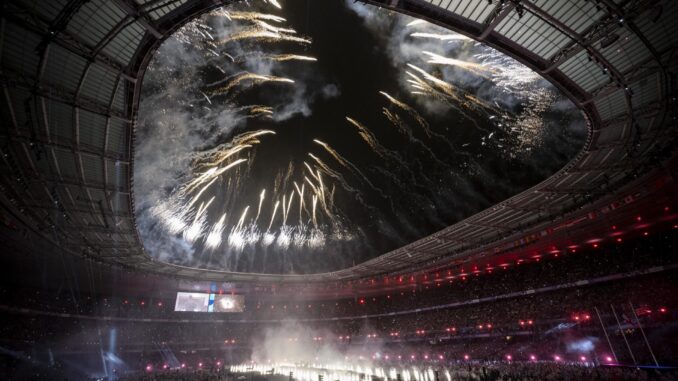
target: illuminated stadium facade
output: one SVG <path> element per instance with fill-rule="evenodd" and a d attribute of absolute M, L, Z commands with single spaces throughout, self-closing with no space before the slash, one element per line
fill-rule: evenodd
<path fill-rule="evenodd" d="M 28 298 L 0 291 L 0 313 L 15 320 L 0 329 L 0 349 L 25 346 L 34 331 L 22 319 L 46 328 L 62 318 L 65 332 L 92 324 L 101 341 L 73 338 L 59 356 L 101 353 L 103 365 L 123 363 L 111 348 L 105 360 L 101 327 L 110 328 L 113 343 L 118 330 L 128 356 L 159 352 L 161 359 L 143 359 L 129 369 L 197 368 L 232 365 L 232 373 L 307 374 L 299 379 L 315 380 L 320 373 L 307 365 L 290 368 L 286 357 L 254 358 L 241 343 L 253 337 L 296 348 L 297 336 L 313 333 L 301 345 L 310 347 L 330 338 L 345 348 L 356 343 L 369 351 L 386 342 L 371 358 L 379 362 L 410 361 L 470 363 L 477 356 L 504 363 L 545 361 L 603 365 L 675 365 L 675 334 L 676 286 L 675 234 L 678 224 L 676 139 L 678 135 L 678 23 L 678 5 L 675 1 L 557 0 L 366 0 L 353 4 L 376 12 L 391 11 L 421 19 L 491 47 L 526 66 L 552 84 L 582 112 L 587 128 L 583 147 L 565 166 L 539 183 L 439 231 L 372 258 L 335 271 L 300 274 L 240 272 L 177 265 L 160 260 L 150 252 L 140 231 L 134 181 L 142 83 L 160 46 L 184 26 L 207 13 L 239 2 L 212 0 L 8 0 L 1 5 L 0 46 L 3 126 L 0 130 L 0 214 L 7 278 L 25 288 L 37 286 L 63 293 L 88 284 L 92 297 L 72 308 L 40 291 Z M 567 349 L 539 342 L 566 335 L 570 329 L 595 349 Z M 352 368 L 335 379 L 370 376 L 401 381 L 401 374 Z M 262 327 L 286 326 L 285 337 L 270 336 Z M 345 360 L 363 361 L 364 352 L 345 351 Z M 496 341 L 494 353 L 478 340 Z M 21 267 L 35 269 L 24 282 Z M 267 369 L 266 360 L 279 364 L 276 372 Z M 169 351 L 182 355 L 168 360 Z M 438 373 L 425 381 L 440 381 Z M 237 365 L 252 360 L 259 365 Z M 250 352 L 267 353 L 265 347 Z"/>

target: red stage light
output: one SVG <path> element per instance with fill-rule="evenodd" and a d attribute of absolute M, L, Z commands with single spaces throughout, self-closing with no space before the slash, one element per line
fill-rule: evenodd
<path fill-rule="evenodd" d="M 530 355 L 530 360 L 535 361 L 536 360 L 536 356 L 534 355 Z"/>

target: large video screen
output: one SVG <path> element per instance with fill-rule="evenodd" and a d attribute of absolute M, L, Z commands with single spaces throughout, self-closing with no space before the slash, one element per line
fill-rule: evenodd
<path fill-rule="evenodd" d="M 182 292 L 178 292 L 176 301 L 175 306 L 175 311 L 190 312 L 208 312 L 210 294 L 204 293 Z"/>
<path fill-rule="evenodd" d="M 243 312 L 245 308 L 244 297 L 241 295 L 216 295 L 214 302 L 213 312 Z"/>
<path fill-rule="evenodd" d="M 237 312 L 243 312 L 245 308 L 244 296 L 240 295 L 226 295 L 210 293 L 184 292 L 178 292 L 175 307 L 175 311 L 186 312 L 218 312 L 222 313 Z"/>

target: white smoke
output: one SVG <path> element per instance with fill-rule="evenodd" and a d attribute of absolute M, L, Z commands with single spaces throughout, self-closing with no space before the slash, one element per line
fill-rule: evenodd
<path fill-rule="evenodd" d="M 566 347 L 568 352 L 587 353 L 591 352 L 595 350 L 596 344 L 599 340 L 598 338 L 594 337 L 587 337 L 582 339 L 574 341 L 567 343 Z"/>

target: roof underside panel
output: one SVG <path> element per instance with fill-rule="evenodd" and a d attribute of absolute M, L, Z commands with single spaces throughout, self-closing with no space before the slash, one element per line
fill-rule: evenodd
<path fill-rule="evenodd" d="M 579 2 L 556 0 L 536 0 L 532 2 L 544 11 L 557 19 L 571 29 L 580 34 L 593 25 L 604 13 L 602 10 L 597 10 L 595 6 L 592 2 Z"/>
<path fill-rule="evenodd" d="M 87 75 L 83 82 L 82 88 L 80 94 L 85 97 L 96 100 L 101 103 L 106 105 L 109 104 L 113 96 L 117 79 L 117 73 L 112 72 L 101 65 L 95 63 L 90 65 Z"/>
<path fill-rule="evenodd" d="M 130 24 L 119 32 L 114 39 L 113 39 L 107 44 L 103 50 L 105 52 L 110 56 L 114 57 L 119 61 L 125 64 L 129 63 L 145 32 L 144 28 L 136 22 Z"/>
<path fill-rule="evenodd" d="M 577 54 L 559 66 L 559 70 L 586 91 L 590 91 L 603 85 L 609 82 L 609 78 L 605 72 L 604 74 L 602 67 L 590 58 L 586 51 L 582 51 Z"/>
<path fill-rule="evenodd" d="M 93 0 L 84 4 L 79 11 L 73 17 L 70 21 L 67 27 L 68 31 L 81 38 L 92 47 L 97 46 L 114 27 L 118 23 L 126 17 L 126 13 L 116 5 L 116 1 L 100 0 Z"/>
<path fill-rule="evenodd" d="M 67 89 L 73 92 L 77 89 L 87 63 L 85 59 L 57 45 L 51 45 L 48 54 L 47 63 L 43 80 L 48 83 L 54 84 Z"/>
<path fill-rule="evenodd" d="M 39 56 L 35 53 L 35 49 L 41 41 L 40 36 L 11 22 L 6 23 L 3 35 L 2 56 L 3 73 L 7 68 L 23 74 L 32 76 L 36 75 L 39 62 Z"/>
<path fill-rule="evenodd" d="M 530 51 L 544 58 L 549 58 L 566 45 L 571 42 L 570 38 L 555 28 L 531 13 L 526 12 L 522 18 L 515 13 L 512 13 L 501 22 L 496 29 L 496 31 Z"/>

